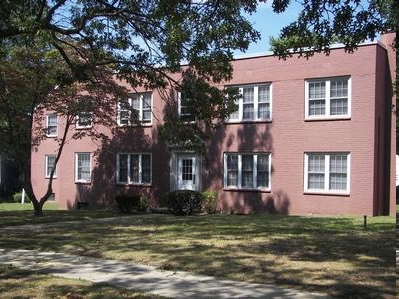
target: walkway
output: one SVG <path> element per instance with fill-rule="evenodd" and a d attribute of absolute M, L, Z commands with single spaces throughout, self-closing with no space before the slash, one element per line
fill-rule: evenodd
<path fill-rule="evenodd" d="M 186 272 L 161 271 L 149 266 L 141 265 L 134 265 L 121 262 L 50 252 L 41 252 L 29 250 L 0 249 L 0 263 L 9 264 L 21 268 L 68 278 L 82 279 L 98 283 L 105 283 L 112 286 L 129 289 L 140 290 L 151 293 L 172 298 L 191 298 L 195 299 L 224 298 L 289 298 L 326 299 L 330 297 L 322 295 L 279 287 L 273 285 L 255 284 L 225 280 L 220 280 L 214 277 L 194 275 Z"/>

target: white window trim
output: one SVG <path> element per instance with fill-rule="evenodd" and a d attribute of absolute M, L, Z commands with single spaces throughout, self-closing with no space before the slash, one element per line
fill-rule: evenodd
<path fill-rule="evenodd" d="M 54 157 L 54 159 L 56 159 L 56 155 L 45 155 L 45 178 L 50 178 L 50 173 L 46 172 L 48 171 L 48 158 L 50 157 Z M 54 174 L 53 178 L 57 178 L 57 170 L 56 168 Z"/>
<path fill-rule="evenodd" d="M 117 167 L 116 172 L 116 183 L 118 184 L 135 185 L 151 185 L 152 183 L 152 153 L 144 152 L 119 152 L 121 153 L 117 153 L 116 162 Z M 139 182 L 134 182 L 131 180 L 130 173 L 130 163 L 131 155 L 139 155 Z M 149 155 L 150 157 L 150 182 L 142 182 L 142 155 Z M 119 175 L 120 161 L 119 156 L 122 155 L 127 155 L 128 157 L 127 174 L 128 180 L 127 182 L 123 181 L 120 181 Z"/>
<path fill-rule="evenodd" d="M 46 121 L 45 126 L 46 136 L 49 137 L 57 137 L 58 133 L 58 117 L 56 113 L 50 113 L 52 114 L 47 114 L 46 117 Z M 56 132 L 52 134 L 48 134 L 49 120 L 50 116 L 55 116 L 56 118 L 56 123 L 55 128 L 56 126 Z"/>
<path fill-rule="evenodd" d="M 243 88 L 252 87 L 254 88 L 254 116 L 257 116 L 253 119 L 243 119 L 243 100 L 242 96 L 239 100 L 238 107 L 237 113 L 238 112 L 238 119 L 230 119 L 228 116 L 225 121 L 227 123 L 235 123 L 258 122 L 271 122 L 273 113 L 272 114 L 273 100 L 273 85 L 271 82 L 262 83 L 246 85 L 228 86 L 238 88 L 241 95 L 243 94 Z M 262 119 L 258 118 L 258 109 L 259 105 L 258 98 L 258 91 L 260 86 L 269 86 L 269 99 L 270 117 L 267 119 Z"/>
<path fill-rule="evenodd" d="M 140 97 L 140 101 L 139 120 L 141 126 L 152 126 L 153 122 L 153 93 L 151 92 L 141 92 L 133 94 L 135 95 L 139 95 Z M 150 122 L 143 122 L 142 120 L 143 106 L 143 95 L 145 95 L 146 94 L 150 94 L 150 105 L 151 115 Z M 118 101 L 117 122 L 118 126 L 133 126 L 137 124 L 132 123 L 129 118 L 128 124 L 121 124 L 120 119 L 121 101 Z M 127 102 L 130 108 L 131 110 L 132 108 L 132 99 L 133 98 L 129 97 Z M 129 114 L 131 113 L 129 110 Z"/>
<path fill-rule="evenodd" d="M 304 192 L 307 193 L 324 194 L 350 195 L 351 160 L 351 154 L 348 152 L 306 152 L 304 155 Z M 347 190 L 329 190 L 330 174 L 330 155 L 347 155 Z M 308 189 L 308 159 L 309 155 L 325 155 L 325 169 L 324 173 L 325 177 L 325 189 Z"/>
<path fill-rule="evenodd" d="M 267 191 L 271 191 L 272 182 L 271 169 L 271 152 L 253 152 L 249 153 L 241 152 L 225 152 L 224 155 L 224 170 L 223 168 L 224 189 L 231 190 L 252 190 Z M 268 178 L 269 186 L 260 188 L 252 187 L 254 188 L 243 187 L 241 186 L 242 182 L 242 155 L 252 155 L 254 159 L 253 160 L 253 165 L 254 169 L 253 174 L 253 182 L 256 183 L 257 181 L 257 155 L 268 155 Z M 231 185 L 227 185 L 227 155 L 238 155 L 238 186 Z"/>
<path fill-rule="evenodd" d="M 351 119 L 351 100 L 352 90 L 351 77 L 347 76 L 342 76 L 340 77 L 334 77 L 315 79 L 309 79 L 305 80 L 305 120 L 318 120 L 339 119 Z M 335 79 L 348 79 L 348 113 L 340 115 L 330 115 L 330 106 L 331 108 L 330 99 L 330 92 L 331 80 Z M 325 82 L 325 113 L 324 115 L 309 115 L 309 82 Z"/>
<path fill-rule="evenodd" d="M 92 153 L 88 152 L 75 152 L 75 183 L 89 183 L 91 182 L 92 170 Z M 78 179 L 78 156 L 82 154 L 88 154 L 89 156 L 89 162 L 90 176 L 90 180 Z"/>
<path fill-rule="evenodd" d="M 90 113 L 91 117 L 91 121 L 89 125 L 80 125 L 79 122 L 79 115 L 80 114 L 76 115 L 76 129 L 85 129 L 92 128 L 93 124 L 93 115 L 94 114 Z"/>
<path fill-rule="evenodd" d="M 178 114 L 179 118 L 183 117 L 184 116 L 189 116 L 187 117 L 193 116 L 191 113 L 183 114 L 181 112 L 182 105 L 181 104 L 181 97 L 182 93 L 180 92 L 178 92 Z M 194 114 L 194 119 L 195 120 L 189 121 L 185 121 L 188 123 L 194 123 L 197 118 Z"/>

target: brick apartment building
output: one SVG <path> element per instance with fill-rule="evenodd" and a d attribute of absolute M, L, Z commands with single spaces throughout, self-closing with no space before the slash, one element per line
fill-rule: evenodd
<path fill-rule="evenodd" d="M 53 186 L 55 200 L 64 209 L 75 208 L 78 202 L 88 202 L 91 207 L 113 206 L 116 193 L 127 192 L 146 195 L 155 206 L 162 193 L 177 189 L 210 190 L 217 191 L 219 208 L 223 211 L 245 213 L 268 211 L 290 214 L 347 215 L 379 215 L 395 213 L 395 183 L 396 111 L 392 83 L 396 75 L 396 54 L 390 46 L 396 33 L 381 35 L 381 41 L 363 44 L 352 54 L 347 54 L 341 46 L 334 47 L 329 55 L 317 54 L 308 59 L 294 57 L 286 60 L 280 60 L 271 54 L 237 59 L 233 61 L 233 79 L 225 85 L 238 87 L 243 96 L 238 103 L 239 110 L 231 115 L 206 143 L 207 155 L 201 156 L 165 145 L 158 137 L 157 127 L 163 122 L 163 112 L 166 105 L 157 91 L 146 90 L 132 91 L 130 103 L 140 116 L 141 126 L 130 126 L 122 110 L 115 116 L 115 125 L 124 126 L 124 137 L 111 138 L 111 143 L 97 155 L 98 145 L 90 139 L 68 140 L 57 168 Z M 63 120 L 55 114 L 49 113 L 45 120 L 49 136 L 32 155 L 32 180 L 36 193 L 43 194 L 47 186 L 48 175 L 54 162 L 56 145 L 54 138 L 63 126 Z M 180 114 L 185 114 L 185 100 L 176 91 L 175 104 Z M 76 130 L 86 129 L 78 123 Z"/>

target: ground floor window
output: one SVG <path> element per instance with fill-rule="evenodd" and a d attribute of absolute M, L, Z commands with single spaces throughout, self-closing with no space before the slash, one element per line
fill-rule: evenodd
<path fill-rule="evenodd" d="M 224 153 L 224 185 L 226 188 L 249 189 L 270 189 L 271 158 L 271 153 Z"/>
<path fill-rule="evenodd" d="M 147 184 L 151 183 L 151 154 L 145 153 L 119 153 L 117 156 L 117 183 L 134 184 Z"/>
<path fill-rule="evenodd" d="M 75 181 L 78 182 L 90 182 L 91 180 L 91 153 L 76 153 L 75 156 Z"/>
<path fill-rule="evenodd" d="M 305 192 L 328 192 L 349 193 L 350 165 L 350 153 L 305 153 L 304 181 L 305 187 L 304 185 Z"/>
<path fill-rule="evenodd" d="M 56 157 L 55 155 L 46 155 L 45 158 L 45 176 L 46 178 L 50 178 L 51 172 L 54 167 L 55 167 L 55 163 Z M 54 173 L 53 178 L 56 178 L 56 170 L 54 170 Z"/>

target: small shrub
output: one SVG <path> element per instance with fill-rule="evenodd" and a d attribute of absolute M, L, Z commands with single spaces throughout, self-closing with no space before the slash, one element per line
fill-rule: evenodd
<path fill-rule="evenodd" d="M 138 210 L 141 211 L 146 211 L 149 206 L 149 202 L 147 198 L 144 196 L 140 196 Z"/>
<path fill-rule="evenodd" d="M 206 191 L 202 193 L 203 199 L 202 203 L 202 207 L 205 212 L 209 214 L 215 214 L 217 211 L 217 202 L 218 196 L 216 191 Z"/>
<path fill-rule="evenodd" d="M 12 202 L 21 203 L 22 199 L 22 192 L 17 192 L 19 193 L 15 193 L 12 198 Z M 26 203 L 30 203 L 30 200 L 28 196 L 26 194 L 25 197 L 24 202 Z"/>
<path fill-rule="evenodd" d="M 201 209 L 202 201 L 203 197 L 201 193 L 197 191 L 187 190 L 176 190 L 165 194 L 163 199 L 166 206 L 174 215 L 190 215 L 195 211 Z"/>
<path fill-rule="evenodd" d="M 134 195 L 120 194 L 115 197 L 119 210 L 123 213 L 132 213 L 133 210 L 138 210 L 140 203 L 140 196 L 138 195 Z"/>

